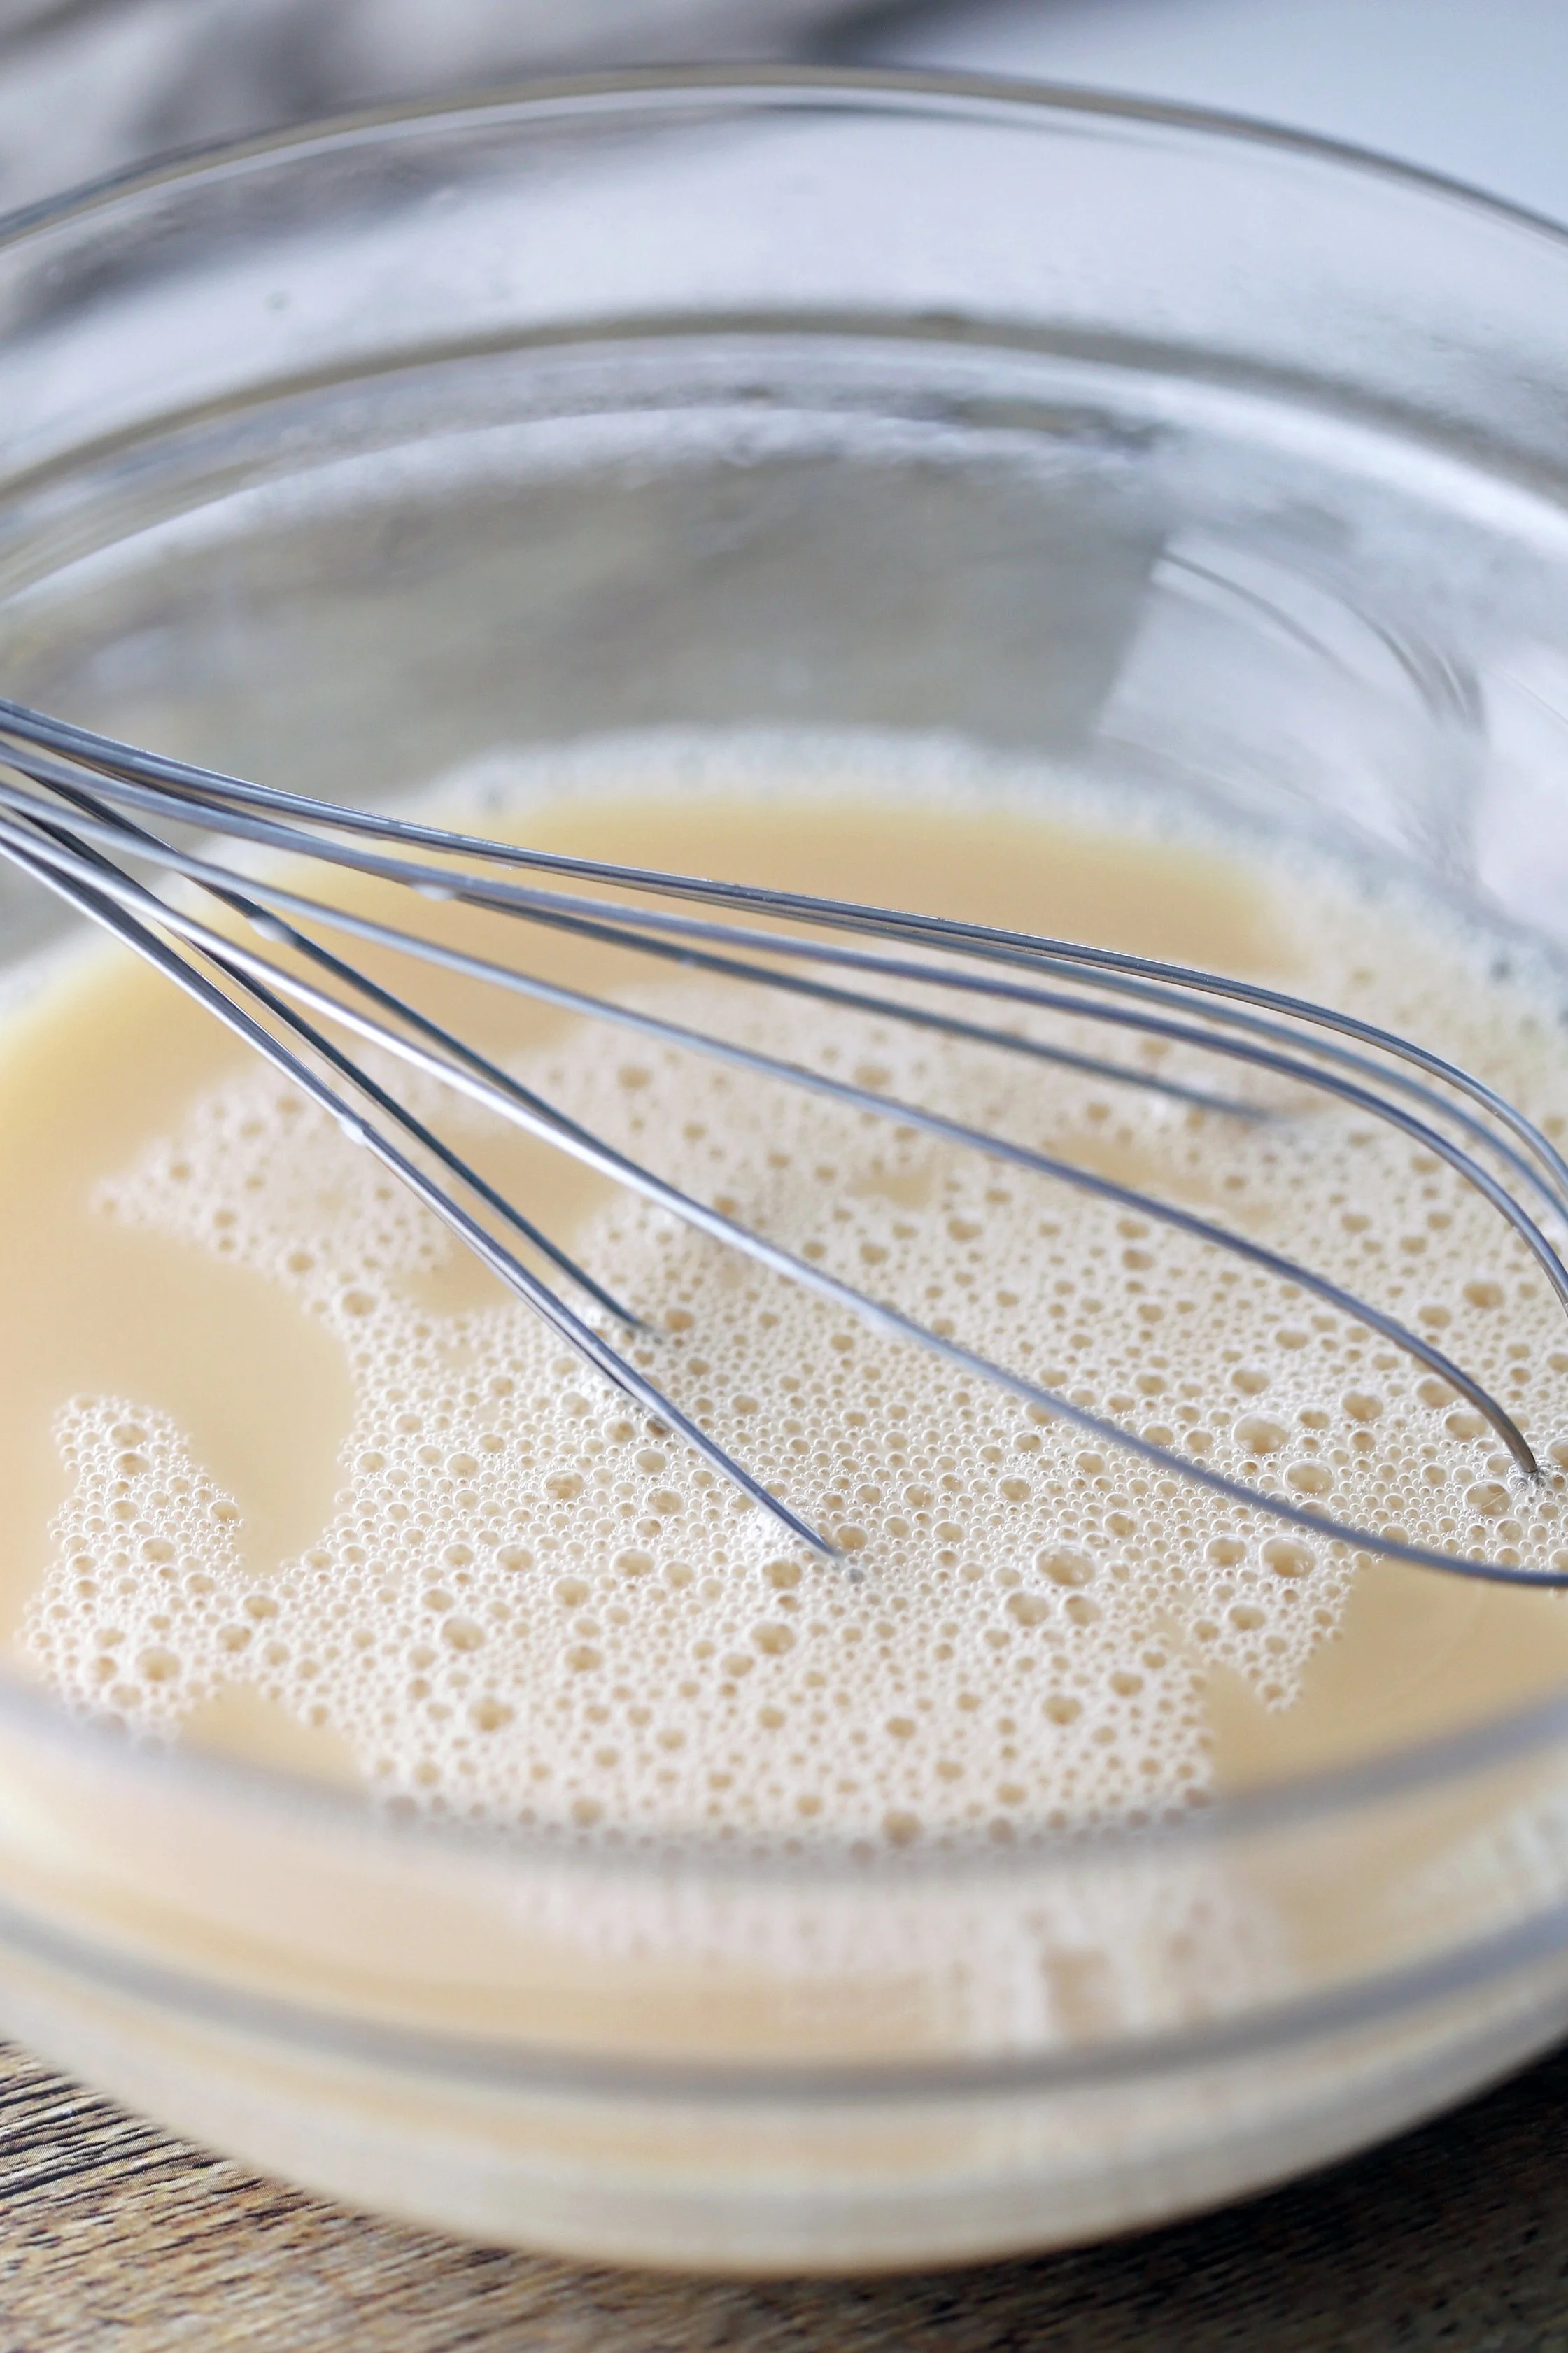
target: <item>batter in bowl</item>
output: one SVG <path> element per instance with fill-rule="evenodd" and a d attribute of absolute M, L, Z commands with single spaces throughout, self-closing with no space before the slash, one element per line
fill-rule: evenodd
<path fill-rule="evenodd" d="M 1168 1478 L 854 1320 L 427 1088 L 417 1103 L 655 1328 L 637 1358 L 673 1398 L 843 1550 L 815 1560 L 584 1366 L 333 1126 L 153 974 L 104 949 L 76 959 L 10 1018 L 0 1064 L 0 1275 L 14 1308 L 0 1361 L 6 1603 L 16 1662 L 82 1713 L 351 1783 L 400 1813 L 474 1817 L 583 1842 L 713 1837 L 756 1850 L 1014 1841 L 1093 1823 L 1161 1820 L 1246 1781 L 1373 1749 L 1513 1705 L 1568 1675 L 1568 1615 L 1555 1600 L 1355 1558 Z M 442 1007 L 538 1090 L 688 1190 L 1032 1379 L 1237 1478 L 1271 1474 L 1339 1518 L 1542 1568 L 1568 1561 L 1555 1458 L 1568 1340 L 1561 1308 L 1495 1214 L 1405 1137 L 1227 1070 L 1058 1023 L 1067 1043 L 1239 1090 L 1278 1115 L 1257 1123 L 895 1027 L 441 911 L 451 935 L 1079 1161 L 1268 1240 L 1426 1331 L 1510 1406 L 1551 1474 L 1527 1493 L 1487 1424 L 1416 1362 L 1299 1292 L 1157 1225 L 868 1114 L 455 983 Z M 1554 1127 L 1568 1083 L 1545 979 L 1501 976 L 1456 917 L 1238 844 L 1121 821 L 938 746 L 658 739 L 489 766 L 444 791 L 465 822 L 551 848 L 963 915 L 1260 976 L 1440 1045 Z"/>

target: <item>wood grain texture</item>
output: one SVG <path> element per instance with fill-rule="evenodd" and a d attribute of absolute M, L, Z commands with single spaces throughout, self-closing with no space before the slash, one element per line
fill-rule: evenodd
<path fill-rule="evenodd" d="M 1026 2263 L 867 2283 L 713 2282 L 600 2271 L 458 2244 L 338 2211 L 176 2142 L 51 2074 L 20 2053 L 0 2049 L 0 2348 L 10 2353 L 1568 2353 L 1568 2053 L 1387 2148 L 1243 2207 L 1141 2238 Z"/>

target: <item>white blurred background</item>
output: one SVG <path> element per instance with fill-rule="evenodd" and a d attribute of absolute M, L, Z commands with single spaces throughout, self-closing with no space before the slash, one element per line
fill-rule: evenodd
<path fill-rule="evenodd" d="M 1471 183 L 1568 223 L 1568 0 L 974 0 L 974 5 L 900 13 L 866 28 L 854 45 L 860 58 L 1030 76 L 1244 113 L 1350 142 Z"/>
<path fill-rule="evenodd" d="M 942 7 L 869 9 L 847 0 L 0 0 L 0 211 L 34 203 L 74 184 L 182 147 L 362 105 L 479 88 L 565 69 L 748 56 L 940 66 L 1072 82 L 1248 113 L 1382 150 L 1568 221 L 1568 0 L 970 0 Z"/>

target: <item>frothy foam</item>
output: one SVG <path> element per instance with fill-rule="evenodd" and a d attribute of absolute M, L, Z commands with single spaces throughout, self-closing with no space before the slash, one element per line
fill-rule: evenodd
<path fill-rule="evenodd" d="M 1212 1784 L 1203 1687 L 1215 1665 L 1233 1668 L 1270 1707 L 1289 1707 L 1312 1650 L 1336 1629 L 1355 1567 L 1343 1546 L 1299 1538 L 949 1370 L 628 1198 L 590 1216 L 572 1247 L 612 1289 L 663 1326 L 637 1359 L 674 1400 L 845 1550 L 848 1567 L 811 1561 L 667 1433 L 605 1388 L 518 1303 L 437 1314 L 419 1286 L 453 1244 L 364 1154 L 258 1065 L 197 1102 L 179 1131 L 101 1188 L 102 1215 L 216 1252 L 282 1286 L 342 1343 L 356 1396 L 334 1516 L 310 1551 L 268 1573 L 245 1560 L 238 1516 L 163 1415 L 129 1398 L 77 1398 L 58 1423 L 73 1487 L 27 1638 L 50 1683 L 78 1704 L 162 1734 L 226 1682 L 243 1681 L 348 1742 L 372 1788 L 400 1807 L 540 1825 L 595 1841 L 699 1830 L 770 1845 L 826 1832 L 879 1842 L 1013 1837 L 1091 1820 L 1152 1820 L 1201 1800 Z M 880 1118 L 602 1029 L 514 1060 L 517 1076 L 689 1191 L 978 1351 L 1168 1447 L 1357 1525 L 1540 1567 L 1566 1565 L 1559 1472 L 1528 1493 L 1481 1419 L 1397 1349 L 1303 1293 L 1146 1219 Z M 1494 1212 L 1406 1137 L 1224 1066 L 1056 1020 L 1037 1034 L 1275 1104 L 1284 1116 L 1251 1124 L 1083 1075 L 705 979 L 644 985 L 636 1003 L 1138 1183 L 1272 1243 L 1424 1330 L 1508 1402 L 1545 1456 L 1562 1435 L 1563 1311 Z M 1373 958 L 1366 906 L 1349 889 L 1259 866 L 1258 886 L 1292 937 L 1299 988 L 1454 1052 L 1550 1123 L 1563 1080 L 1552 1009 L 1437 917 L 1381 906 Z M 417 1109 L 474 1136 L 483 1124 L 420 1091 Z"/>

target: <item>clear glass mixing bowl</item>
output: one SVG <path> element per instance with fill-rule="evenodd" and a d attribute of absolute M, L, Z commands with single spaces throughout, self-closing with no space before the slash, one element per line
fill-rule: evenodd
<path fill-rule="evenodd" d="M 27 220 L 0 240 L 0 683 L 6 693 L 163 748 L 335 796 L 389 795 L 475 754 L 661 723 L 939 730 L 1383 861 L 1559 942 L 1568 934 L 1568 241 L 1462 192 L 1299 140 L 1149 109 L 932 79 L 720 75 L 559 86 L 497 103 L 351 122 L 207 158 Z M 481 2236 L 631 2260 L 795 2270 L 926 2263 L 1073 2239 L 1211 2202 L 1373 2138 L 1509 2065 L 1568 2024 L 1568 1696 L 1421 1750 L 1369 1748 L 1366 1761 L 1151 1833 L 1045 1840 L 968 1859 L 595 1855 L 403 1825 L 260 1770 L 132 1750 L 13 1679 L 0 1689 L 0 2020 L 48 2055 L 183 2129 L 331 2193 Z M 46 936 L 47 912 L 7 880 L 0 913 L 13 960 Z"/>

